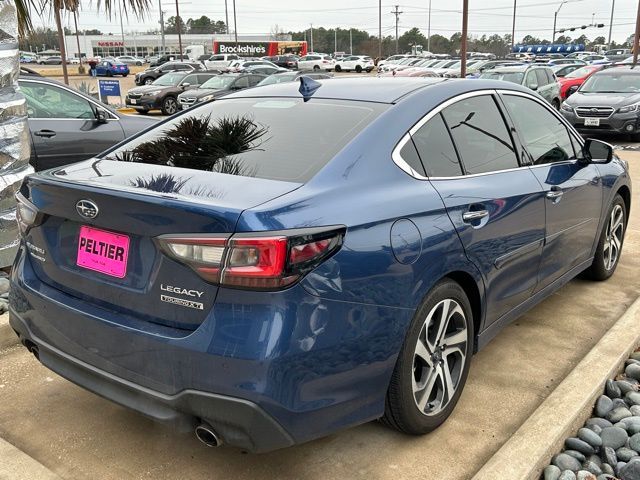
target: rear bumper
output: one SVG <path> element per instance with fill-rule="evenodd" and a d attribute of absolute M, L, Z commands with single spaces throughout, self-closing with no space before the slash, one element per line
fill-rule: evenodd
<path fill-rule="evenodd" d="M 300 284 L 281 292 L 251 292 L 219 288 L 214 308 L 196 330 L 180 330 L 143 321 L 66 294 L 40 281 L 31 265 L 32 260 L 21 246 L 11 276 L 10 323 L 21 337 L 38 346 L 43 364 L 89 390 L 151 417 L 191 428 L 201 418 L 218 431 L 226 444 L 257 452 L 267 451 L 314 439 L 342 429 L 378 418 L 383 414 L 386 391 L 413 310 L 329 300 L 312 295 Z"/>
<path fill-rule="evenodd" d="M 181 431 L 192 431 L 198 423 L 205 422 L 211 425 L 225 443 L 254 452 L 261 452 L 291 446 L 294 442 L 292 437 L 269 415 L 254 403 L 246 400 L 194 390 L 186 390 L 174 395 L 166 395 L 110 374 L 91 365 L 74 358 L 35 337 L 26 324 L 15 312 L 10 311 L 10 325 L 19 335 L 21 342 L 26 343 L 31 342 L 39 347 L 37 357 L 42 364 L 66 379 L 98 395 L 141 413 L 158 421 L 170 424 Z"/>

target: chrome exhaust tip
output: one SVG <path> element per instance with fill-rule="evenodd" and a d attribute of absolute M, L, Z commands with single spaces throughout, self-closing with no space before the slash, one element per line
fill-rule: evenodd
<path fill-rule="evenodd" d="M 195 429 L 195 434 L 199 441 L 209 447 L 217 447 L 223 444 L 222 440 L 213 429 L 213 428 L 206 424 L 199 424 Z"/>

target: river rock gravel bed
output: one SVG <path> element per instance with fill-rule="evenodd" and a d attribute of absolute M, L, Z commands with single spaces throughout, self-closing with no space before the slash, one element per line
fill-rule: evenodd
<path fill-rule="evenodd" d="M 640 351 L 635 351 L 625 363 L 625 371 L 614 379 L 607 380 L 604 393 L 596 401 L 592 415 L 573 437 L 567 438 L 564 443 L 564 450 L 553 457 L 550 464 L 543 470 L 542 480 L 640 480 Z"/>

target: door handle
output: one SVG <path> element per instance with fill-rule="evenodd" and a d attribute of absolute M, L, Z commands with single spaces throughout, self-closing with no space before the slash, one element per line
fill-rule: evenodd
<path fill-rule="evenodd" d="M 561 188 L 556 186 L 553 186 L 546 194 L 546 198 L 554 200 L 558 200 L 562 197 L 564 192 L 563 192 Z"/>
<path fill-rule="evenodd" d="M 489 214 L 488 210 L 478 210 L 474 211 L 468 211 L 464 213 L 463 213 L 462 217 L 463 221 L 468 223 L 477 220 L 479 220 L 488 216 Z"/>
<path fill-rule="evenodd" d="M 56 136 L 56 132 L 55 131 L 44 129 L 46 130 L 41 130 L 33 133 L 35 135 L 40 137 L 49 138 Z"/>

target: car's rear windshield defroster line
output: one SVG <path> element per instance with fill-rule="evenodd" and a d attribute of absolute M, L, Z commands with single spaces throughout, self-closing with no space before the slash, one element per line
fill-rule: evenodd
<path fill-rule="evenodd" d="M 150 131 L 106 155 L 106 159 L 172 166 L 267 179 L 302 183 L 307 182 L 352 139 L 389 106 L 375 103 L 314 99 L 306 102 L 295 98 L 243 98 L 216 101 L 179 116 Z"/>

